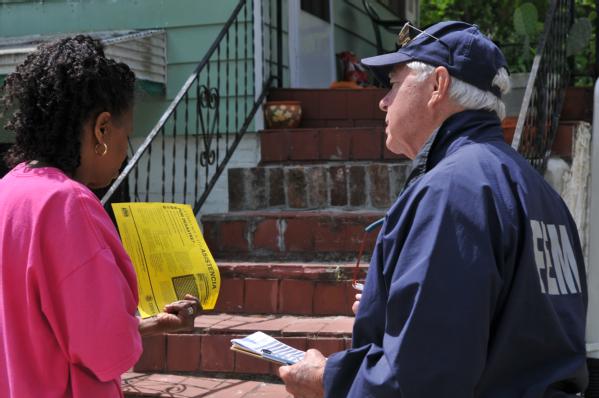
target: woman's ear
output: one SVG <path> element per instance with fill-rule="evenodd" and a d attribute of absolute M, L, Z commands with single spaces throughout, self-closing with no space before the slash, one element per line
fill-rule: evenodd
<path fill-rule="evenodd" d="M 97 143 L 105 143 L 105 135 L 108 131 L 111 122 L 112 116 L 109 112 L 101 112 L 96 118 L 93 125 L 93 134 L 95 139 Z"/>
<path fill-rule="evenodd" d="M 429 105 L 434 105 L 445 99 L 449 97 L 449 92 L 451 81 L 451 77 L 448 71 L 445 67 L 441 66 L 440 67 L 436 67 L 433 73 L 434 81 L 434 86 L 431 98 L 429 101 Z"/>

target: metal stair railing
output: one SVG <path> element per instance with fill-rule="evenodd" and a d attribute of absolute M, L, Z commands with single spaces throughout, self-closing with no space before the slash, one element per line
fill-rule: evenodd
<path fill-rule="evenodd" d="M 559 123 L 559 119 L 570 74 L 566 52 L 567 35 L 574 19 L 574 0 L 552 0 L 544 25 L 544 32 L 538 45 L 518 118 L 512 143 L 512 147 L 524 156 L 542 175 L 545 171 Z"/>
<path fill-rule="evenodd" d="M 127 180 L 129 193 L 134 201 L 169 201 L 190 204 L 197 215 L 231 158 L 275 81 L 281 86 L 283 81 L 282 16 L 282 0 L 240 0 L 213 43 L 181 88 L 157 123 L 139 146 L 134 151 L 130 140 L 131 157 L 127 164 L 101 200 L 103 205 L 107 204 L 121 185 Z M 263 81 L 255 84 L 254 77 L 260 68 Z M 261 33 L 259 40 L 254 40 L 255 31 Z M 260 18 L 260 25 L 254 25 L 256 17 Z"/>

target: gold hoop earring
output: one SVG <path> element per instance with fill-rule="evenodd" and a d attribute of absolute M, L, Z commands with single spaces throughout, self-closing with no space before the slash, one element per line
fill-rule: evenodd
<path fill-rule="evenodd" d="M 101 143 L 96 144 L 94 148 L 94 152 L 101 157 L 105 156 L 106 155 L 108 151 L 108 147 L 106 143 L 104 141 L 103 143 L 99 144 Z M 103 146 L 102 151 L 103 152 L 99 153 L 98 148 L 100 145 Z"/>

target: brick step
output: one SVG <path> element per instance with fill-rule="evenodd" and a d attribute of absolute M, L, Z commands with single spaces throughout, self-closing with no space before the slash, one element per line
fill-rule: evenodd
<path fill-rule="evenodd" d="M 291 398 L 292 396 L 287 393 L 284 386 L 279 382 L 270 382 L 247 380 L 224 377 L 212 377 L 176 374 L 126 372 L 122 378 L 122 389 L 126 398 L 148 397 L 188 398 L 192 397 L 215 398 Z"/>
<path fill-rule="evenodd" d="M 354 318 L 347 316 L 317 317 L 278 316 L 272 315 L 245 315 L 220 314 L 216 315 L 202 315 L 196 318 L 194 333 L 169 334 L 145 337 L 143 341 L 143 354 L 134 368 L 134 372 L 187 372 L 195 375 L 206 376 L 217 374 L 236 375 L 253 375 L 255 380 L 261 377 L 267 378 L 277 374 L 278 365 L 229 350 L 231 339 L 244 337 L 256 331 L 262 331 L 297 349 L 306 350 L 310 348 L 317 348 L 326 356 L 351 346 L 351 335 Z"/>
<path fill-rule="evenodd" d="M 214 313 L 285 314 L 311 316 L 340 315 L 352 315 L 351 306 L 354 301 L 356 291 L 351 287 L 356 263 L 325 264 L 271 263 L 250 263 L 218 262 L 221 279 L 221 287 L 219 296 Z M 368 268 L 369 258 L 364 258 L 360 265 L 360 270 L 356 272 L 357 278 L 364 278 Z"/>
<path fill-rule="evenodd" d="M 384 126 L 384 113 L 379 108 L 378 103 L 388 91 L 387 89 L 370 88 L 366 89 L 283 89 L 272 89 L 268 99 L 273 101 L 288 100 L 300 101 L 302 108 L 302 117 L 300 127 L 308 128 L 315 127 L 352 127 L 375 126 Z"/>
<path fill-rule="evenodd" d="M 299 165 L 272 166 L 248 168 L 234 168 L 228 170 L 229 211 L 235 211 L 274 209 L 338 209 L 345 210 L 374 209 L 385 210 L 394 202 L 405 182 L 411 167 L 411 162 L 403 161 L 399 163 L 382 163 L 320 164 L 307 166 Z"/>
<path fill-rule="evenodd" d="M 364 234 L 364 228 L 384 215 L 384 211 L 357 211 L 353 212 L 341 211 L 246 211 L 217 214 L 208 214 L 201 217 L 204 237 L 215 259 L 228 261 L 242 259 L 246 261 L 262 260 L 275 261 L 342 261 L 355 258 Z M 377 233 L 371 233 L 366 237 L 367 241 L 365 253 L 370 253 Z"/>
<path fill-rule="evenodd" d="M 260 131 L 261 153 L 261 165 L 303 164 L 318 162 L 345 162 L 366 161 L 389 162 L 408 161 L 405 157 L 391 153 L 385 146 L 385 138 L 384 127 L 350 128 L 339 127 L 335 128 L 312 128 L 269 130 Z M 564 120 L 560 122 L 552 150 L 553 155 L 571 159 L 572 138 L 575 127 L 581 121 L 575 120 Z M 506 142 L 511 144 L 517 121 L 516 117 L 507 117 L 502 123 Z"/>
<path fill-rule="evenodd" d="M 575 133 L 578 125 L 583 122 L 578 120 L 568 121 L 561 120 L 551 149 L 552 155 L 560 157 L 568 161 L 571 161 L 573 156 L 573 145 Z M 502 124 L 504 131 L 504 136 L 507 142 L 511 143 L 514 134 L 517 121 L 517 118 L 510 118 L 505 118 Z"/>
<path fill-rule="evenodd" d="M 341 127 L 382 125 L 375 123 L 384 121 L 384 113 L 379 108 L 379 103 L 389 90 L 384 88 L 368 89 L 287 89 L 274 89 L 270 92 L 269 100 L 293 100 L 300 101 L 302 106 L 302 122 L 301 127 Z M 593 88 L 589 87 L 568 87 L 565 92 L 564 103 L 560 116 L 560 120 L 592 121 Z"/>
<path fill-rule="evenodd" d="M 261 157 L 261 164 L 283 163 L 330 162 L 335 161 L 339 162 L 356 161 L 398 161 L 406 157 L 394 154 L 385 147 L 384 117 L 376 127 L 346 127 L 320 128 L 277 129 L 264 130 L 260 132 Z"/>

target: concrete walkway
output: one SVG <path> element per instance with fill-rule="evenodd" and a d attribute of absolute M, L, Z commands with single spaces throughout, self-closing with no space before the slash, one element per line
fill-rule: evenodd
<path fill-rule="evenodd" d="M 269 383 L 234 379 L 224 379 L 181 375 L 159 374 L 150 374 L 130 372 L 124 374 L 122 378 L 122 388 L 126 398 L 141 397 L 197 398 L 291 398 L 282 384 Z"/>

